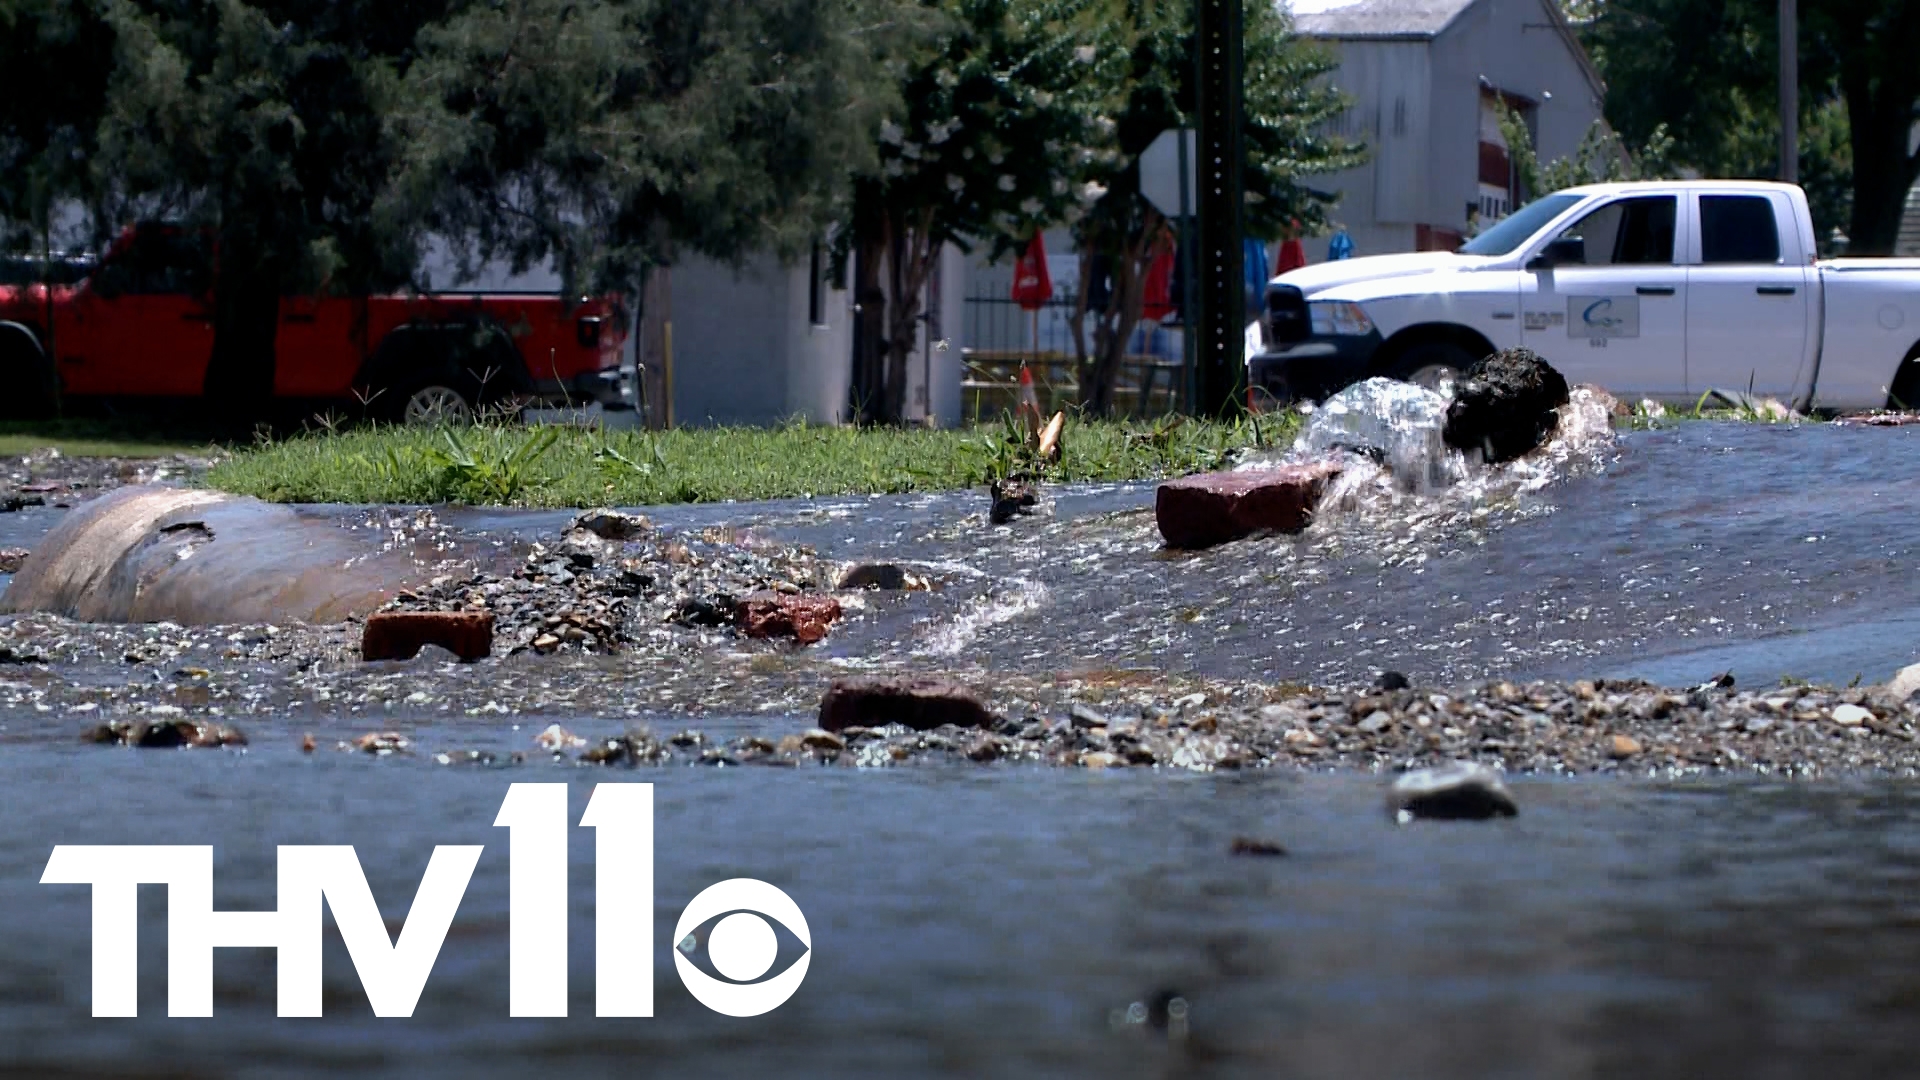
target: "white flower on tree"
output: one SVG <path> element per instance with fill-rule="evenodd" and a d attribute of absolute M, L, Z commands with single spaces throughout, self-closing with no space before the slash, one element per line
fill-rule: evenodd
<path fill-rule="evenodd" d="M 1006 174 L 1002 174 L 998 179 L 998 186 L 1000 191 L 1011 193 L 1016 189 L 1016 180 L 1012 175 Z"/>

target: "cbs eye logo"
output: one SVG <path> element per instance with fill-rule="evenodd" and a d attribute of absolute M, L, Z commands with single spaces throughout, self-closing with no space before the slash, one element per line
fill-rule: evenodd
<path fill-rule="evenodd" d="M 689 992 L 706 1007 L 727 1016 L 750 1017 L 767 1013 L 785 1003 L 804 982 L 812 955 L 810 931 L 803 913 L 787 894 L 775 886 L 756 879 L 736 878 L 715 883 L 701 892 L 685 907 L 676 925 L 674 959 L 678 975 Z M 775 976 L 767 977 L 780 953 L 777 933 L 764 916 L 770 916 L 784 926 L 806 950 L 791 966 Z M 698 949 L 698 928 L 721 915 L 707 932 L 707 951 L 711 964 L 727 982 L 702 972 L 686 955 Z"/>

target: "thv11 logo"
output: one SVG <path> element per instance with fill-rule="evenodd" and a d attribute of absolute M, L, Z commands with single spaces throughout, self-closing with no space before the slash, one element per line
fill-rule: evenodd
<path fill-rule="evenodd" d="M 56 845 L 40 883 L 92 886 L 92 1016 L 131 1017 L 137 1013 L 137 886 L 163 883 L 168 889 L 167 944 L 168 1016 L 211 1017 L 214 947 L 263 947 L 276 949 L 278 1016 L 322 1016 L 322 901 L 330 910 L 376 1016 L 411 1017 L 484 847 L 437 845 L 396 939 L 390 939 L 353 846 L 278 846 L 277 911 L 213 911 L 213 847 L 158 845 L 92 846 Z M 568 785 L 555 783 L 512 783 L 493 825 L 509 829 L 510 1016 L 563 1018 L 568 1012 L 567 877 Z M 653 1016 L 653 784 L 597 784 L 579 824 L 595 830 L 595 934 L 596 1017 L 644 1018 Z M 804 981 L 812 954 L 809 928 L 799 908 L 780 888 L 752 878 L 733 878 L 707 887 L 684 908 L 673 934 L 677 943 L 715 916 L 726 914 L 708 933 L 709 955 L 728 983 L 707 975 L 674 948 L 676 970 L 692 996 L 713 1011 L 737 1017 L 757 1016 L 781 1006 Z M 776 937 L 758 912 L 778 919 L 808 950 L 783 973 L 756 983 L 777 957 Z"/>

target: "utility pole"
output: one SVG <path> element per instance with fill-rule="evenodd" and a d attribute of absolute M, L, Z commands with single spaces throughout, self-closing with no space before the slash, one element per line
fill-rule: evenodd
<path fill-rule="evenodd" d="M 1187 333 L 1197 333 L 1194 414 L 1228 417 L 1245 409 L 1245 328 L 1247 321 L 1244 266 L 1243 191 L 1243 0 L 1197 0 L 1197 138 L 1200 158 L 1198 199 L 1199 311 L 1187 323 Z"/>
<path fill-rule="evenodd" d="M 1779 106 L 1781 131 L 1779 177 L 1784 182 L 1797 183 L 1797 125 L 1798 105 L 1797 82 L 1797 23 L 1796 0 L 1779 0 Z"/>

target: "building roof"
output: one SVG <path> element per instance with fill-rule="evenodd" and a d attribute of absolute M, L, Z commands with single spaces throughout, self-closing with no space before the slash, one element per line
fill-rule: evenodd
<path fill-rule="evenodd" d="M 1436 36 L 1476 0 L 1280 0 L 1282 6 L 1291 9 L 1297 31 L 1306 36 L 1340 38 L 1426 38 Z"/>
<path fill-rule="evenodd" d="M 1274 0 L 1292 15 L 1295 30 L 1304 37 L 1328 39 L 1375 39 L 1428 40 L 1440 34 L 1479 0 Z M 1541 0 L 1542 13 L 1579 64 L 1596 100 L 1605 97 L 1605 86 L 1557 2 Z"/>

